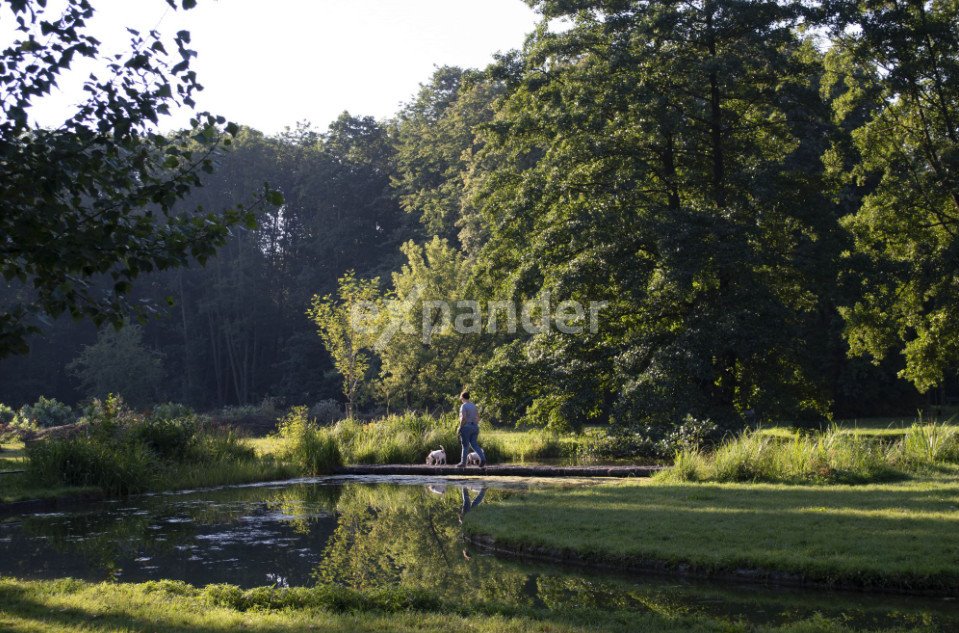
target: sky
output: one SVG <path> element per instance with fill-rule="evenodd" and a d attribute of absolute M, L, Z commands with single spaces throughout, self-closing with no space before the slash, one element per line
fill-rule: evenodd
<path fill-rule="evenodd" d="M 521 47 L 527 33 L 531 32 L 538 17 L 522 0 L 200 0 L 198 7 L 189 11 L 174 11 L 162 0 L 95 0 L 97 15 L 90 28 L 103 43 L 102 52 L 122 52 L 128 40 L 127 26 L 145 31 L 154 28 L 171 37 L 180 29 L 189 30 L 198 56 L 193 65 L 205 90 L 197 97 L 198 107 L 272 134 L 306 119 L 322 130 L 343 111 L 386 119 L 414 96 L 419 84 L 427 81 L 436 65 L 483 67 L 491 61 L 494 53 Z M 70 105 L 82 99 L 81 84 L 89 69 L 82 66 L 60 83 L 60 89 L 33 109 L 34 120 L 43 125 L 59 125 Z M 170 127 L 184 123 L 186 116 L 167 122 Z M 9 41 L 9 20 L 0 33 Z"/>

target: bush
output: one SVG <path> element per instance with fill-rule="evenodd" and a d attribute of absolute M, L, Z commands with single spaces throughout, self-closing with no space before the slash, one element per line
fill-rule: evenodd
<path fill-rule="evenodd" d="M 275 420 L 280 417 L 280 410 L 274 398 L 267 397 L 258 405 L 243 405 L 223 407 L 217 416 L 219 417 L 240 422 L 250 419 L 270 419 Z"/>
<path fill-rule="evenodd" d="M 4 404 L 0 403 L 0 426 L 5 426 L 11 424 L 14 420 L 16 416 L 16 412 L 10 407 Z"/>
<path fill-rule="evenodd" d="M 302 469 L 305 474 L 316 475 L 329 473 L 342 464 L 343 460 L 338 444 L 329 430 L 319 429 L 314 421 L 309 418 L 306 407 L 294 407 L 279 423 L 278 434 L 283 444 L 283 458 L 292 462 Z"/>
<path fill-rule="evenodd" d="M 656 458 L 660 456 L 654 443 L 645 436 L 635 433 L 608 433 L 587 435 L 576 446 L 576 458 L 581 461 L 589 462 L 610 459 Z"/>
<path fill-rule="evenodd" d="M 21 426 L 28 424 L 41 428 L 46 428 L 70 424 L 76 421 L 76 417 L 71 407 L 54 399 L 41 396 L 35 404 L 22 407 L 18 414 Z"/>
<path fill-rule="evenodd" d="M 136 421 L 130 425 L 130 432 L 133 441 L 143 443 L 155 454 L 162 459 L 184 459 L 187 455 L 188 451 L 196 436 L 196 427 L 191 419 L 171 419 L 151 417 L 146 419 Z"/>
<path fill-rule="evenodd" d="M 314 419 L 321 425 L 333 424 L 341 420 L 345 417 L 345 413 L 344 409 L 339 402 L 334 399 L 327 399 L 316 403 L 310 408 L 309 413 L 310 417 Z"/>
<path fill-rule="evenodd" d="M 183 418 L 187 418 L 195 416 L 194 409 L 182 404 L 169 402 L 155 405 L 152 412 L 152 417 L 165 420 L 174 420 Z"/>

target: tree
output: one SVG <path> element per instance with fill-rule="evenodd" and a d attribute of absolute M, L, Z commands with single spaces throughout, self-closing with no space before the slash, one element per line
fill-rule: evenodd
<path fill-rule="evenodd" d="M 445 240 L 435 237 L 422 246 L 409 241 L 401 248 L 408 261 L 392 277 L 393 287 L 385 314 L 386 320 L 375 348 L 381 359 L 381 389 L 388 405 L 424 408 L 448 405 L 450 394 L 458 393 L 469 379 L 482 325 L 478 312 L 472 316 L 465 310 L 462 323 L 475 334 L 454 331 L 454 310 L 461 306 L 459 302 L 471 299 L 470 284 L 471 268 L 465 257 Z M 448 316 L 433 302 L 440 302 L 450 308 Z"/>
<path fill-rule="evenodd" d="M 840 249 L 836 205 L 823 195 L 822 141 L 833 133 L 828 110 L 818 91 L 819 54 L 796 33 L 803 16 L 799 2 L 704 0 L 694 2 L 565 0 L 534 2 L 546 19 L 567 18 L 571 28 L 557 34 L 544 24 L 528 42 L 516 87 L 481 132 L 485 144 L 472 162 L 469 178 L 473 203 L 481 210 L 488 238 L 478 256 L 476 284 L 499 299 L 522 300 L 545 296 L 581 302 L 608 301 L 598 332 L 568 335 L 553 331 L 504 341 L 479 371 L 473 386 L 491 395 L 486 407 L 505 412 L 524 412 L 527 421 L 562 427 L 611 418 L 626 426 L 676 423 L 688 413 L 737 426 L 751 409 L 766 417 L 828 411 L 829 399 L 813 349 L 820 348 L 822 321 L 829 319 L 836 258 Z"/>
<path fill-rule="evenodd" d="M 379 294 L 379 279 L 366 280 L 358 279 L 353 271 L 349 271 L 339 279 L 339 303 L 329 294 L 324 296 L 314 295 L 311 307 L 307 313 L 316 326 L 326 348 L 343 380 L 343 393 L 347 400 L 347 416 L 352 416 L 370 369 L 373 348 L 380 333 L 381 298 Z"/>
<path fill-rule="evenodd" d="M 0 275 L 21 285 L 21 291 L 0 311 L 0 357 L 27 349 L 27 336 L 39 330 L 33 318 L 64 314 L 121 325 L 130 312 L 144 313 L 127 302 L 132 282 L 143 273 L 181 266 L 193 259 L 204 261 L 225 241 L 231 224 L 254 222 L 251 214 L 240 208 L 221 213 L 174 211 L 174 204 L 200 183 L 199 172 L 212 170 L 214 152 L 237 129 L 222 118 L 200 112 L 191 120 L 191 129 L 167 136 L 157 131 L 158 121 L 177 107 L 195 108 L 194 95 L 201 88 L 190 65 L 195 53 L 189 48 L 190 34 L 183 30 L 174 37 L 172 55 L 158 32 L 132 33 L 129 52 L 106 57 L 87 26 L 95 12 L 91 0 L 68 0 L 59 16 L 42 0 L 17 0 L 5 3 L 3 9 L 16 24 L 17 38 L 0 55 Z M 106 74 L 92 74 L 84 85 L 86 100 L 56 129 L 40 129 L 31 122 L 31 107 L 55 90 L 58 81 L 80 57 L 106 62 Z M 184 9 L 194 6 L 196 0 L 181 0 Z M 263 194 L 276 203 L 276 194 Z"/>
<path fill-rule="evenodd" d="M 959 362 L 959 164 L 959 4 L 954 0 L 863 0 L 826 3 L 835 33 L 834 46 L 827 59 L 831 80 L 829 87 L 837 120 L 852 128 L 851 144 L 836 145 L 827 157 L 835 171 L 844 172 L 863 195 L 860 207 L 843 222 L 857 241 L 851 262 L 860 274 L 862 294 L 844 309 L 847 339 L 853 354 L 868 354 L 879 362 L 893 349 L 905 356 L 905 368 L 899 373 L 923 392 L 938 385 Z"/>
<path fill-rule="evenodd" d="M 110 394 L 119 394 L 131 405 L 140 407 L 155 403 L 158 399 L 164 376 L 161 356 L 143 345 L 143 329 L 136 324 L 128 324 L 120 329 L 108 328 L 101 331 L 96 343 L 83 348 L 79 356 L 67 367 L 80 381 L 82 389 L 88 397 L 104 399 Z"/>
<path fill-rule="evenodd" d="M 464 196 L 464 179 L 470 158 L 481 148 L 481 138 L 475 133 L 477 128 L 493 119 L 495 101 L 506 93 L 506 85 L 491 72 L 467 71 L 453 67 L 443 67 L 436 70 L 429 83 L 422 86 L 416 98 L 399 113 L 396 123 L 396 175 L 392 181 L 404 210 L 417 216 L 429 233 L 470 248 L 479 245 L 476 227 Z"/>

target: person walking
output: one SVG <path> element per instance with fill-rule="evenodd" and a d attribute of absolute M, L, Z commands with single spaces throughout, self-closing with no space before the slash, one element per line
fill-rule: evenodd
<path fill-rule="evenodd" d="M 459 437 L 461 445 L 461 461 L 456 467 L 465 468 L 470 450 L 474 451 L 480 456 L 480 467 L 485 467 L 486 463 L 485 454 L 478 442 L 479 424 L 479 416 L 477 407 L 470 399 L 469 391 L 463 391 L 460 396 L 461 404 L 459 418 Z"/>

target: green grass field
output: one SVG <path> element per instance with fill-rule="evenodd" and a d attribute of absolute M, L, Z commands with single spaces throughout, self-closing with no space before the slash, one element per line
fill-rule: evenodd
<path fill-rule="evenodd" d="M 769 573 L 782 572 L 816 583 L 959 593 L 959 480 L 945 479 L 862 486 L 806 486 L 763 484 L 671 484 L 646 481 L 614 483 L 592 488 L 535 492 L 517 496 L 470 514 L 465 525 L 470 534 L 494 537 L 498 544 L 518 550 L 535 546 L 575 554 L 598 561 L 631 564 L 664 563 L 670 566 L 687 565 L 705 574 L 746 569 Z"/>

